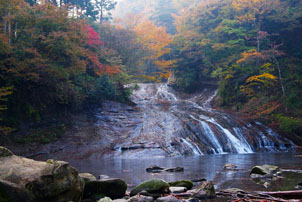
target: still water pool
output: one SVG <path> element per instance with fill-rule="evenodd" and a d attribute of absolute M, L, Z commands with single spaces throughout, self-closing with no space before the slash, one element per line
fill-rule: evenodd
<path fill-rule="evenodd" d="M 285 170 L 302 170 L 302 155 L 299 153 L 256 153 L 252 154 L 236 154 L 214 155 L 207 155 L 195 157 L 160 158 L 136 159 L 124 159 L 120 158 L 108 159 L 101 159 L 93 158 L 77 160 L 73 159 L 69 160 L 70 164 L 75 167 L 81 172 L 88 172 L 94 174 L 95 176 L 102 175 L 107 175 L 111 177 L 124 179 L 128 184 L 130 188 L 146 180 L 157 178 L 170 181 L 186 179 L 190 180 L 204 178 L 213 181 L 217 189 L 232 188 L 238 188 L 250 191 L 261 190 L 270 190 L 274 191 L 281 190 L 293 190 L 298 183 L 302 181 L 302 174 L 300 173 L 288 171 L 284 172 L 284 178 L 274 181 L 270 187 L 266 188 L 262 185 L 254 183 L 249 177 L 249 171 L 253 166 L 267 164 L 276 165 Z M 155 174 L 146 172 L 145 169 L 152 165 L 157 165 L 163 167 L 175 167 L 177 166 L 184 167 L 184 172 L 178 173 L 172 173 L 164 172 Z M 239 171 L 224 171 L 223 166 L 228 163 L 231 163 L 237 165 Z"/>

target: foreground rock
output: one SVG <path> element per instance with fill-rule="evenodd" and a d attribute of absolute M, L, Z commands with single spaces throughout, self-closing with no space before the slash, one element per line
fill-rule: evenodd
<path fill-rule="evenodd" d="M 169 193 L 169 184 L 166 182 L 162 180 L 156 179 L 151 179 L 153 180 L 146 181 L 142 183 L 136 187 L 130 192 L 130 196 L 133 196 L 140 193 L 141 194 L 146 195 L 150 194 L 150 196 L 153 196 L 162 194 Z"/>
<path fill-rule="evenodd" d="M 30 159 L 13 155 L 9 150 L 3 147 L 0 147 L 0 199 L 8 202 L 12 201 L 17 202 L 32 201 L 37 202 L 41 201 L 46 202 L 55 202 L 72 201 L 76 202 L 80 201 L 83 193 L 84 183 L 81 177 L 79 177 L 77 170 L 70 166 L 67 162 L 50 160 L 46 162 L 35 161 Z"/>
<path fill-rule="evenodd" d="M 216 196 L 215 190 L 214 188 L 214 184 L 210 181 L 205 181 L 194 190 L 192 192 L 192 196 L 193 198 L 202 199 L 208 199 L 215 198 Z"/>
<path fill-rule="evenodd" d="M 105 179 L 101 180 L 89 181 L 85 183 L 84 196 L 84 198 L 101 198 L 102 196 L 106 196 L 112 198 L 110 199 L 114 199 L 123 198 L 126 192 L 127 186 L 126 182 L 120 179 L 116 179 L 112 178 L 113 179 Z"/>

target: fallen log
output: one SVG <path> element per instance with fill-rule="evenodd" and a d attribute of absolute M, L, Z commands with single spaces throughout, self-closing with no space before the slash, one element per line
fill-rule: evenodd
<path fill-rule="evenodd" d="M 302 199 L 302 190 L 294 190 L 292 191 L 285 191 L 269 192 L 257 192 L 258 194 L 262 194 L 269 195 L 275 197 L 286 199 Z"/>

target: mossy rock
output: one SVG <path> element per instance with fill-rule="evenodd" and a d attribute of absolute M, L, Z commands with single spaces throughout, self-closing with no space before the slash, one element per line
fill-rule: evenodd
<path fill-rule="evenodd" d="M 185 187 L 189 190 L 192 189 L 193 185 L 193 182 L 188 180 L 181 180 L 183 181 L 179 181 L 169 182 L 169 186 L 178 187 Z"/>
<path fill-rule="evenodd" d="M 169 191 L 169 184 L 163 180 L 157 179 L 151 179 L 153 180 L 146 181 L 142 183 L 136 187 L 132 190 L 131 189 L 130 195 L 133 196 L 143 191 L 146 191 L 150 193 L 157 193 L 161 194 L 168 193 Z"/>
<path fill-rule="evenodd" d="M 95 195 L 104 195 L 111 198 L 112 199 L 123 198 L 125 194 L 127 189 L 127 185 L 126 182 L 120 179 L 116 179 L 112 178 L 111 179 L 107 179 L 96 181 L 98 180 L 92 181 L 90 181 L 85 183 L 84 194 L 84 198 L 88 198 Z"/>

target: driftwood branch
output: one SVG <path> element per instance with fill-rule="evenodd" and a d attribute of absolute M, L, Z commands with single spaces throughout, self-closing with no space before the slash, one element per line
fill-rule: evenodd
<path fill-rule="evenodd" d="M 264 202 L 262 201 L 271 202 L 289 202 L 287 201 L 296 202 L 301 202 L 302 196 L 302 190 L 290 191 L 270 192 L 253 192 L 251 193 L 243 191 L 233 191 L 223 190 L 215 194 L 219 197 L 227 198 L 234 202 Z M 291 199 L 293 200 L 288 200 Z"/>

